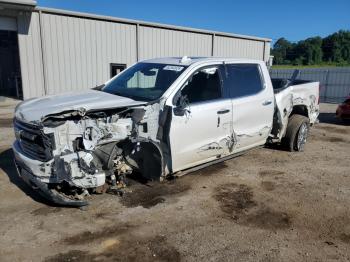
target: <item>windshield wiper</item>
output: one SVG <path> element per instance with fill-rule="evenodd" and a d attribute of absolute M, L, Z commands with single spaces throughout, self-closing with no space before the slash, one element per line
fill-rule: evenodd
<path fill-rule="evenodd" d="M 93 90 L 102 91 L 103 87 L 104 89 L 105 84 L 101 84 L 103 85 L 96 86 L 92 88 Z"/>

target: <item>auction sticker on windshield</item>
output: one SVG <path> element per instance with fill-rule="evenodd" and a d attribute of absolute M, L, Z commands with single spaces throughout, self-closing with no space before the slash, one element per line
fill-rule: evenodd
<path fill-rule="evenodd" d="M 178 72 L 183 71 L 181 70 L 185 67 L 179 66 L 168 65 L 164 67 L 163 70 L 169 70 Z"/>

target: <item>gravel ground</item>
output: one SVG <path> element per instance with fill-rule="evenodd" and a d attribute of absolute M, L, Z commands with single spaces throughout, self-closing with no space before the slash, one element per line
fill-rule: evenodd
<path fill-rule="evenodd" d="M 320 122 L 312 130 L 304 153 L 294 153 L 266 148 L 253 150 L 245 155 L 168 182 L 143 184 L 133 181 L 127 194 L 122 197 L 109 194 L 91 196 L 91 205 L 84 210 L 51 206 L 32 192 L 18 177 L 12 162 L 13 156 L 10 146 L 14 139 L 11 127 L 11 105 L 0 105 L 0 261 L 15 261 L 346 261 L 350 260 L 350 126 L 344 125 L 334 118 L 335 106 L 322 104 Z"/>

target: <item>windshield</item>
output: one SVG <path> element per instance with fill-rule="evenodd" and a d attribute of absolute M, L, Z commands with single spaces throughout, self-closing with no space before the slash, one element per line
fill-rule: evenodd
<path fill-rule="evenodd" d="M 151 101 L 160 98 L 162 95 L 186 68 L 185 66 L 150 63 L 138 63 L 123 72 L 117 77 L 106 84 L 102 91 L 109 93 L 142 101 Z"/>

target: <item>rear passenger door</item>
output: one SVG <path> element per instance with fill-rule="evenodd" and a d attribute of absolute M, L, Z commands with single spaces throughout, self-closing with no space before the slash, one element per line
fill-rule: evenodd
<path fill-rule="evenodd" d="M 233 115 L 233 129 L 237 142 L 235 148 L 235 152 L 240 151 L 265 144 L 272 128 L 274 108 L 274 94 L 272 88 L 266 88 L 267 86 L 263 78 L 262 69 L 259 64 L 255 63 L 238 64 L 226 64 L 226 70 L 225 86 L 229 91 L 232 101 Z"/>

